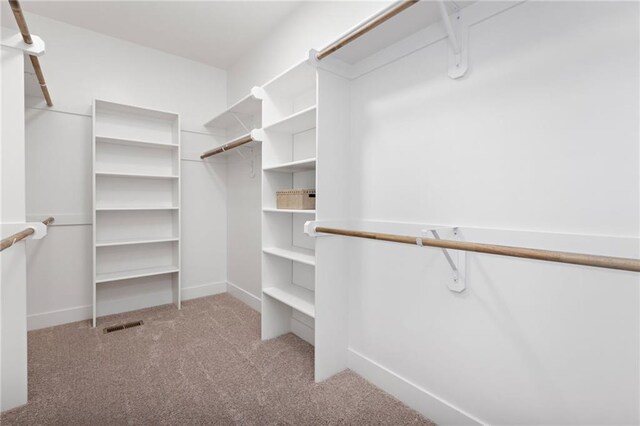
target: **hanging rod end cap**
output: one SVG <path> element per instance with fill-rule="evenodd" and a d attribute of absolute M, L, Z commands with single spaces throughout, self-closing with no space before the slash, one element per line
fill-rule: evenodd
<path fill-rule="evenodd" d="M 263 88 L 258 86 L 253 86 L 250 92 L 252 96 L 256 99 L 260 100 L 264 100 L 264 90 Z"/>
<path fill-rule="evenodd" d="M 319 51 L 318 51 L 314 49 L 310 49 L 308 53 L 308 60 L 309 65 L 316 67 L 319 65 L 319 61 L 318 57 Z"/>
<path fill-rule="evenodd" d="M 317 221 L 306 221 L 304 225 L 304 231 L 308 236 L 313 237 L 317 237 L 317 234 L 315 230 L 317 225 Z"/>
<path fill-rule="evenodd" d="M 251 139 L 252 137 L 253 141 L 257 141 L 259 142 L 263 141 L 264 137 L 263 136 L 264 134 L 262 129 L 254 129 L 250 131 Z"/>

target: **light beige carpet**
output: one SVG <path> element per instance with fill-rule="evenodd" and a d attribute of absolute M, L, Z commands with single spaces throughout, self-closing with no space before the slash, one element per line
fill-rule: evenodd
<path fill-rule="evenodd" d="M 349 370 L 319 384 L 313 382 L 313 347 L 292 334 L 264 342 L 260 341 L 260 315 L 229 295 L 220 295 L 185 302 L 180 312 L 170 305 L 102 318 L 96 330 L 86 321 L 30 332 L 28 336 L 29 360 L 29 402 L 26 406 L 2 413 L 1 425 L 85 425 L 154 424 L 189 425 L 193 424 L 280 425 L 306 425 L 329 424 L 372 425 L 433 424 Z M 101 331 L 105 326 L 142 319 L 143 326 L 106 334 Z"/>

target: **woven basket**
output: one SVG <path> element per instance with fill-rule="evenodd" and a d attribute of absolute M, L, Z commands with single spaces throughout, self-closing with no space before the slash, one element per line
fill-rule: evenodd
<path fill-rule="evenodd" d="M 292 189 L 288 190 L 277 191 L 277 209 L 314 210 L 315 209 L 316 203 L 316 193 L 315 189 Z"/>

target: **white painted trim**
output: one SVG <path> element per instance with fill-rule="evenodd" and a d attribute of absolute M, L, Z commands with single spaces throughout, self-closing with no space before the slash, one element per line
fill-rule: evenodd
<path fill-rule="evenodd" d="M 227 282 L 227 292 L 234 297 L 246 304 L 250 307 L 258 312 L 261 312 L 261 298 L 258 297 L 250 293 L 236 285 L 230 282 Z"/>
<path fill-rule="evenodd" d="M 226 282 L 215 282 L 196 286 L 187 287 L 183 287 L 181 292 L 181 296 L 182 300 L 189 300 L 224 293 L 228 290 L 227 289 Z"/>
<path fill-rule="evenodd" d="M 87 305 L 52 311 L 27 315 L 27 327 L 28 331 L 35 330 L 86 320 L 92 319 L 92 305 Z M 216 282 L 184 288 L 181 290 L 182 300 L 189 300 L 223 293 L 227 291 L 227 282 Z"/>
<path fill-rule="evenodd" d="M 440 425 L 468 425 L 487 424 L 433 394 L 425 389 L 400 376 L 381 365 L 350 348 L 348 354 L 348 367 L 361 376 L 386 392 L 390 394 L 421 414 Z"/>
<path fill-rule="evenodd" d="M 80 306 L 64 309 L 40 313 L 28 315 L 27 318 L 27 330 L 29 331 L 36 330 L 79 321 L 88 320 L 92 318 L 92 305 L 87 305 L 85 306 Z"/>

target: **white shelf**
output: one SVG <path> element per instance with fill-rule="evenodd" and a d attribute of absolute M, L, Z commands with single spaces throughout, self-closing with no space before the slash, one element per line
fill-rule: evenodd
<path fill-rule="evenodd" d="M 129 146 L 135 146 L 151 148 L 173 149 L 177 149 L 179 145 L 168 143 L 158 142 L 145 140 L 135 139 L 116 138 L 114 137 L 100 136 L 96 135 L 96 141 L 99 143 L 106 143 Z"/>
<path fill-rule="evenodd" d="M 315 170 L 316 166 L 316 161 L 315 157 L 310 159 L 307 159 L 295 161 L 273 166 L 268 166 L 263 168 L 263 171 L 279 172 L 284 173 L 292 173 L 304 171 Z"/>
<path fill-rule="evenodd" d="M 115 206 L 113 207 L 97 207 L 95 211 L 134 211 L 157 210 L 177 210 L 180 208 L 173 206 L 133 206 L 129 207 L 123 206 Z"/>
<path fill-rule="evenodd" d="M 165 266 L 159 267 L 122 271 L 109 273 L 96 274 L 96 283 L 102 283 L 122 280 L 160 275 L 179 272 L 179 268 L 175 266 Z"/>
<path fill-rule="evenodd" d="M 312 250 L 296 247 L 291 247 L 286 249 L 275 247 L 263 248 L 264 253 L 283 258 L 288 259 L 300 263 L 312 266 L 315 266 L 315 252 Z"/>
<path fill-rule="evenodd" d="M 263 293 L 293 308 L 310 317 L 315 318 L 314 293 L 311 291 L 299 286 L 290 284 L 277 287 L 268 287 L 263 289 Z"/>
<path fill-rule="evenodd" d="M 277 122 L 264 127 L 263 131 L 270 131 L 294 134 L 302 132 L 316 127 L 316 105 L 308 108 L 287 117 Z"/>
<path fill-rule="evenodd" d="M 263 85 L 264 90 L 272 95 L 288 97 L 294 97 L 314 89 L 316 84 L 316 71 L 314 67 L 309 65 L 306 59 L 294 65 Z"/>
<path fill-rule="evenodd" d="M 147 244 L 169 242 L 179 241 L 179 238 L 175 237 L 169 237 L 165 238 L 153 238 L 121 239 L 114 240 L 96 241 L 96 247 L 107 247 L 128 245 Z"/>
<path fill-rule="evenodd" d="M 101 177 L 99 176 L 110 177 L 123 177 L 127 178 L 131 177 L 136 178 L 142 178 L 163 179 L 177 179 L 180 177 L 176 175 L 161 175 L 155 174 L 133 173 L 107 172 L 96 172 L 96 176 Z"/>
<path fill-rule="evenodd" d="M 314 215 L 316 212 L 316 210 L 307 210 L 287 209 L 267 208 L 263 208 L 263 212 L 274 213 L 286 213 L 301 214 L 305 214 Z"/>
<path fill-rule="evenodd" d="M 254 87 L 249 95 L 246 96 L 224 111 L 213 118 L 204 125 L 208 127 L 221 128 L 226 129 L 239 124 L 234 114 L 240 118 L 257 116 L 261 114 L 262 98 L 260 94 L 262 89 Z"/>

